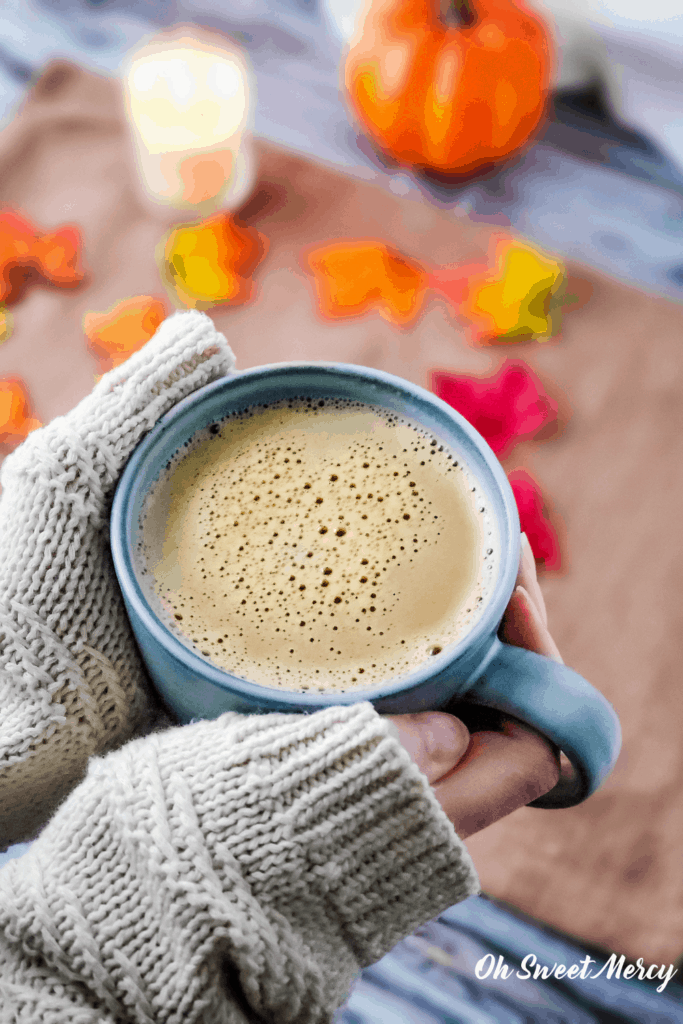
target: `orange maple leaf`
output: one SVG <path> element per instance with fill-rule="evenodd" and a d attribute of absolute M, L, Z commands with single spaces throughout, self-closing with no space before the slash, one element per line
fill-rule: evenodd
<path fill-rule="evenodd" d="M 140 349 L 154 334 L 167 315 L 167 309 L 165 301 L 146 295 L 125 299 L 104 312 L 87 312 L 83 319 L 83 327 L 88 340 L 88 347 L 98 359 L 101 371 L 105 372 L 121 364 L 134 352 Z"/>
<path fill-rule="evenodd" d="M 0 381 L 0 444 L 14 447 L 25 439 L 30 432 L 42 426 L 42 423 L 31 415 L 30 400 L 25 386 L 21 378 L 11 377 L 2 377 Z"/>
<path fill-rule="evenodd" d="M 58 287 L 72 287 L 83 281 L 84 273 L 81 264 L 81 240 L 77 227 L 65 226 L 43 236 L 29 220 L 13 210 L 5 210 L 0 213 L 0 303 L 6 305 L 18 302 L 30 281 L 40 277 Z"/>
<path fill-rule="evenodd" d="M 306 260 L 313 274 L 321 313 L 325 319 L 335 320 L 362 315 L 375 308 L 383 318 L 397 326 L 405 326 L 415 320 L 421 309 L 427 293 L 428 277 L 421 265 L 382 243 L 374 241 L 348 241 L 331 243 L 308 253 Z"/>

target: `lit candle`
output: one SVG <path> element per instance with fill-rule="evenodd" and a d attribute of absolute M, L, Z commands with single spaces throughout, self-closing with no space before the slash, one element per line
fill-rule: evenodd
<path fill-rule="evenodd" d="M 250 128 L 255 90 L 251 68 L 245 55 L 234 45 L 204 40 L 192 35 L 184 34 L 155 39 L 133 54 L 125 70 L 124 87 L 127 111 L 132 129 L 138 167 L 147 197 L 155 203 L 195 211 L 204 216 L 221 209 L 234 209 L 246 200 L 254 184 L 255 172 Z"/>

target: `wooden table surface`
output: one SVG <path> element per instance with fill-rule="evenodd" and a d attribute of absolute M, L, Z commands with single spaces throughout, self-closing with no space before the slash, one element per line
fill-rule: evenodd
<path fill-rule="evenodd" d="M 302 248 L 341 238 L 379 238 L 428 263 L 456 263 L 485 254 L 491 228 L 338 173 L 261 142 L 259 183 L 244 215 L 270 239 L 269 253 L 255 273 L 256 295 L 248 305 L 211 314 L 232 345 L 240 368 L 289 359 L 333 359 L 381 368 L 427 387 L 432 369 L 481 374 L 493 372 L 506 357 L 525 359 L 560 405 L 560 429 L 554 436 L 519 445 L 504 468 L 528 467 L 540 483 L 561 536 L 565 567 L 542 578 L 551 628 L 566 662 L 594 683 L 612 701 L 621 718 L 625 744 L 616 770 L 600 792 L 577 808 L 561 811 L 523 809 L 468 841 L 485 891 L 584 941 L 657 964 L 671 963 L 683 953 L 683 800 L 683 703 L 679 695 L 683 648 L 683 542 L 678 532 L 683 494 L 683 308 L 573 267 L 569 291 L 579 298 L 565 318 L 562 336 L 548 343 L 478 349 L 466 345 L 463 328 L 443 302 L 434 300 L 413 330 L 397 331 L 374 313 L 353 322 L 328 324 L 318 318 L 311 283 L 299 263 Z M 71 221 L 82 228 L 88 279 L 73 292 L 34 286 L 14 309 L 15 333 L 0 348 L 0 375 L 20 375 L 30 390 L 36 416 L 44 422 L 72 408 L 91 389 L 98 366 L 87 350 L 81 322 L 86 311 L 102 311 L 135 294 L 163 294 L 154 255 L 166 221 L 143 208 L 117 83 L 64 66 L 45 73 L 17 118 L 0 136 L 0 204 L 19 208 L 46 229 Z"/>

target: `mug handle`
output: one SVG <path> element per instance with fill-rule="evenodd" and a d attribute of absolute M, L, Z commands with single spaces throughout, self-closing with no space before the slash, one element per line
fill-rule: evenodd
<path fill-rule="evenodd" d="M 597 790 L 613 769 L 621 747 L 621 730 L 619 720 L 611 704 L 579 674 L 564 665 L 530 651 L 503 643 L 496 637 L 493 653 L 482 674 L 463 697 L 464 701 L 492 708 L 525 722 L 543 734 L 565 754 L 574 769 L 573 775 L 564 773 L 553 790 L 528 805 L 543 808 L 565 808 L 580 803 Z"/>

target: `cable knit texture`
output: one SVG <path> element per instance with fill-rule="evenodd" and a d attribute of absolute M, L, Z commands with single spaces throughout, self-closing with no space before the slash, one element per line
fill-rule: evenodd
<path fill-rule="evenodd" d="M 0 869 L 0 1024 L 311 1024 L 330 1020 L 356 974 L 419 925 L 478 889 L 473 865 L 432 791 L 392 730 L 368 702 L 304 715 L 227 715 L 180 728 L 164 728 L 130 629 L 109 553 L 108 522 L 115 485 L 132 450 L 163 414 L 190 392 L 228 372 L 235 362 L 227 344 L 206 315 L 191 311 L 168 318 L 148 345 L 103 379 L 76 409 L 32 434 L 3 465 L 0 535 L 0 848 L 28 838 L 58 809 L 25 855 Z"/>
<path fill-rule="evenodd" d="M 477 890 L 476 876 L 467 853 L 421 772 L 369 702 L 302 715 L 223 715 L 219 719 L 154 733 L 90 763 L 85 781 L 71 794 L 26 855 L 0 869 L 0 1020 L 14 1024 L 200 1024 L 314 1024 L 330 1020 L 359 969 L 380 958 L 414 928 Z"/>
<path fill-rule="evenodd" d="M 3 488 L 0 506 L 0 849 L 30 838 L 84 774 L 89 756 L 116 748 L 131 737 L 149 730 L 156 713 L 147 677 L 135 645 L 113 569 L 108 545 L 108 526 L 111 503 L 118 478 L 133 449 L 164 413 L 191 392 L 227 373 L 234 365 L 233 353 L 208 316 L 194 311 L 176 314 L 163 323 L 152 340 L 117 369 L 105 375 L 90 395 L 73 410 L 31 434 L 4 462 L 0 476 Z"/>

